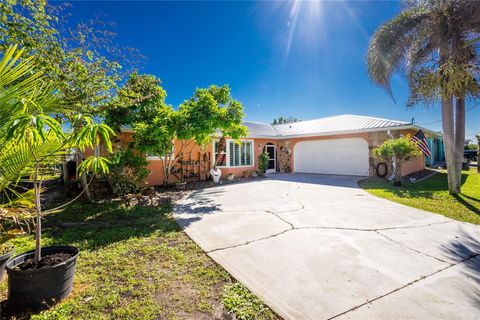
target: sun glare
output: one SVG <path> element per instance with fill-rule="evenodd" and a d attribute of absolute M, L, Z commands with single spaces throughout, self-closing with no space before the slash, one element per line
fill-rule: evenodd
<path fill-rule="evenodd" d="M 289 55 L 294 41 L 300 41 L 309 46 L 322 37 L 323 28 L 322 23 L 323 5 L 321 1 L 311 1 L 295 0 L 281 3 L 281 5 L 286 5 L 289 13 L 286 22 L 287 34 L 285 52 L 286 58 Z"/>

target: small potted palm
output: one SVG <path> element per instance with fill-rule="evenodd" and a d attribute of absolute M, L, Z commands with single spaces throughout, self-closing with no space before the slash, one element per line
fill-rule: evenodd
<path fill-rule="evenodd" d="M 102 142 L 111 153 L 110 137 L 113 133 L 112 129 L 105 125 L 96 123 L 91 117 L 79 113 L 70 124 L 72 130 L 64 132 L 63 125 L 59 120 L 67 113 L 74 111 L 63 105 L 52 85 L 45 86 L 43 77 L 35 70 L 31 59 L 20 60 L 21 51 L 15 54 L 16 48 L 12 47 L 5 54 L 0 64 L 0 85 L 0 94 L 11 90 L 11 85 L 19 86 L 18 95 L 8 100 L 1 100 L 8 106 L 0 105 L 11 111 L 4 117 L 4 121 L 0 126 L 0 139 L 2 154 L 11 164 L 22 168 L 19 173 L 31 172 L 33 177 L 34 206 L 35 216 L 35 249 L 16 256 L 8 261 L 5 268 L 8 274 L 8 306 L 10 310 L 18 311 L 33 310 L 47 307 L 69 295 L 71 291 L 79 249 L 72 246 L 60 246 L 42 247 L 42 216 L 64 207 L 79 198 L 83 192 L 72 200 L 56 208 L 43 210 L 41 201 L 42 187 L 42 169 L 44 164 L 64 159 L 67 152 L 77 149 L 83 152 L 87 148 L 93 148 Z M 92 156 L 85 158 L 78 168 L 80 174 L 91 172 L 93 178 L 96 173 L 108 173 L 108 160 L 102 157 Z M 8 75 L 9 83 L 3 79 L 1 75 Z"/>

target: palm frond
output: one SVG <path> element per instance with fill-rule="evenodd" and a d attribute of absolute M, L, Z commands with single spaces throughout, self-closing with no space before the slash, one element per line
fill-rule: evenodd
<path fill-rule="evenodd" d="M 386 89 L 389 94 L 392 95 L 390 80 L 393 74 L 399 70 L 405 61 L 407 50 L 421 33 L 417 32 L 428 22 L 429 14 L 425 6 L 416 6 L 402 12 L 391 20 L 379 27 L 373 36 L 370 42 L 367 54 L 367 65 L 369 74 L 373 82 Z"/>

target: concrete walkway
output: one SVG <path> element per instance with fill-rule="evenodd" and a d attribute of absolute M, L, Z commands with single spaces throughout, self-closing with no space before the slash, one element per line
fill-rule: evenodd
<path fill-rule="evenodd" d="M 278 174 L 264 180 L 224 186 L 191 193 L 174 207 L 174 215 L 190 237 L 231 274 L 245 285 L 281 316 L 288 319 L 480 319 L 480 228 L 474 225 L 459 222 L 434 214 L 404 206 L 372 196 L 357 187 L 358 177 L 310 175 L 303 174 L 287 175 Z"/>

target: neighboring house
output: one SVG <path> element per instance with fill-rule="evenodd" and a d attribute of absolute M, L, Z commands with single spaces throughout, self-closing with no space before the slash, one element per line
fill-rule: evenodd
<path fill-rule="evenodd" d="M 432 157 L 427 159 L 422 156 L 405 163 L 402 168 L 402 176 L 424 169 L 425 163 L 434 164 L 443 161 L 443 146 L 441 134 L 407 122 L 353 115 L 340 115 L 331 117 L 286 124 L 274 125 L 252 122 L 245 122 L 249 132 L 247 137 L 240 139 L 240 145 L 227 138 L 226 148 L 221 153 L 218 166 L 222 171 L 222 177 L 231 172 L 236 176 L 248 175 L 258 167 L 258 157 L 265 150 L 269 155 L 268 172 L 289 172 L 335 174 L 343 175 L 374 176 L 377 162 L 372 155 L 372 149 L 382 144 L 385 139 L 409 134 L 413 136 L 420 128 L 424 131 L 432 150 Z M 179 179 L 182 173 L 188 179 L 205 179 L 208 171 L 214 164 L 219 140 L 215 140 L 204 150 L 193 144 L 185 154 L 182 162 L 178 163 L 172 176 L 172 182 Z M 163 179 L 162 161 L 159 156 L 148 156 L 150 173 L 148 179 L 150 185 L 161 184 Z M 133 130 L 125 129 L 118 137 L 120 141 L 130 141 Z M 175 150 L 179 148 L 180 142 L 175 142 Z"/>

